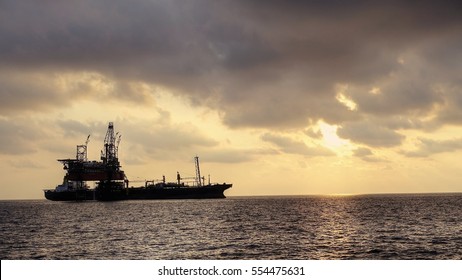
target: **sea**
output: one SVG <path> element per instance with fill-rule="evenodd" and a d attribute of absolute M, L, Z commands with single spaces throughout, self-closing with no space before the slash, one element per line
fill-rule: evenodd
<path fill-rule="evenodd" d="M 233 197 L 212 200 L 160 200 L 101 202 L 55 202 L 44 200 L 0 201 L 0 259 L 5 260 L 43 259 L 60 260 L 64 259 L 81 260 L 179 260 L 199 259 L 204 260 L 268 260 L 337 260 L 350 259 L 355 260 L 462 259 L 462 194 L 401 194 L 397 195 L 323 196 L 271 197 Z"/>

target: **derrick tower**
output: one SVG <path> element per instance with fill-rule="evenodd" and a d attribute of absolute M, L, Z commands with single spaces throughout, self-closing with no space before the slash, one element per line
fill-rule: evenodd
<path fill-rule="evenodd" d="M 104 150 L 101 151 L 101 160 L 102 160 L 104 164 L 117 165 L 119 165 L 118 156 L 118 146 L 120 142 L 121 136 L 118 132 L 114 134 L 114 129 L 113 122 L 109 122 L 108 128 L 104 141 Z"/>

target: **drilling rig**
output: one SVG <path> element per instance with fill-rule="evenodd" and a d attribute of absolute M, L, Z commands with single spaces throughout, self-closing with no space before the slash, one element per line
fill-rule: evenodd
<path fill-rule="evenodd" d="M 61 189 L 76 190 L 83 190 L 88 189 L 87 183 L 92 181 L 97 182 L 98 186 L 114 186 L 123 187 L 124 185 L 128 185 L 128 181 L 123 170 L 122 171 L 118 158 L 118 145 L 120 142 L 120 137 L 114 134 L 114 127 L 112 122 L 110 122 L 108 128 L 104 142 L 104 147 L 101 153 L 101 161 L 89 161 L 87 157 L 87 152 L 90 135 L 88 136 L 84 145 L 77 145 L 76 159 L 59 159 L 58 161 L 62 163 L 66 172 Z"/>

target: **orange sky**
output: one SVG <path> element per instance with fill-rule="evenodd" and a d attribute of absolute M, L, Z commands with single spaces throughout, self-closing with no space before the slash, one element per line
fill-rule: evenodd
<path fill-rule="evenodd" d="M 61 182 L 64 173 L 57 158 L 75 157 L 75 145 L 83 144 L 90 133 L 89 158 L 98 160 L 108 122 L 112 121 L 122 136 L 120 159 L 128 178 L 133 181 L 166 177 L 174 182 L 176 170 L 187 176 L 194 174 L 193 156 L 199 155 L 203 174 L 210 174 L 212 181 L 234 183 L 226 195 L 284 195 L 437 192 L 461 192 L 462 167 L 457 160 L 462 157 L 461 36 L 462 23 L 457 8 L 443 2 L 423 1 L 416 7 L 399 1 L 374 4 L 357 2 L 346 4 L 228 1 L 218 2 L 206 0 L 193 2 L 136 0 L 128 4 L 124 1 L 70 1 L 37 3 L 33 1 L 4 1 L 0 10 L 0 172 L 2 179 L 0 199 L 28 199 L 43 198 L 43 189 L 53 188 Z"/>

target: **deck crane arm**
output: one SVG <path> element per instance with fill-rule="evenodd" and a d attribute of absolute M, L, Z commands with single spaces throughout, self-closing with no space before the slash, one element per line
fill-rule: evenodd
<path fill-rule="evenodd" d="M 121 139 L 121 137 L 122 135 L 118 133 L 116 134 L 117 140 L 116 145 L 116 149 L 118 149 Z"/>

